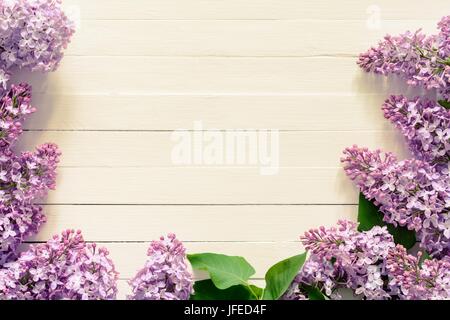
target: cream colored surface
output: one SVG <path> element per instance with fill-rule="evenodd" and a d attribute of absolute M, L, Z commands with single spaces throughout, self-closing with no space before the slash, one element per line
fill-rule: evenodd
<path fill-rule="evenodd" d="M 31 80 L 35 88 L 34 102 L 40 109 L 26 124 L 27 130 L 17 150 L 32 149 L 36 144 L 49 141 L 58 143 L 63 152 L 56 191 L 51 192 L 45 207 L 49 222 L 32 241 L 43 241 L 66 228 L 82 228 L 87 240 L 96 241 L 109 248 L 120 273 L 120 297 L 124 297 L 128 290 L 126 282 L 144 263 L 148 242 L 162 234 L 176 232 L 191 253 L 209 251 L 245 256 L 257 269 L 255 281 L 262 285 L 264 273 L 271 264 L 302 251 L 297 238 L 307 229 L 321 225 L 333 225 L 339 218 L 356 219 L 357 192 L 342 171 L 339 160 L 342 149 L 355 143 L 373 148 L 382 147 L 404 157 L 408 154 L 398 133 L 384 120 L 380 110 L 381 102 L 391 93 L 417 93 L 398 82 L 364 74 L 355 64 L 357 54 L 372 45 L 385 34 L 423 27 L 427 31 L 433 31 L 440 16 L 448 10 L 448 0 L 434 0 L 431 6 L 421 1 L 297 0 L 65 0 L 65 6 L 72 17 L 78 18 L 78 31 L 59 70 L 47 76 L 23 73 L 15 79 Z M 280 130 L 280 173 L 274 176 L 260 176 L 257 167 L 185 167 L 172 165 L 170 154 L 173 143 L 170 139 L 171 130 L 193 128 L 193 121 L 202 121 L 206 129 L 252 129 L 271 128 Z"/>

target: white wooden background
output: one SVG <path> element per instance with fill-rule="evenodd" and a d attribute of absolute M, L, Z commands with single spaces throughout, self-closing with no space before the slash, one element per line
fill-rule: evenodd
<path fill-rule="evenodd" d="M 120 273 L 121 298 L 127 293 L 126 281 L 143 265 L 149 241 L 169 232 L 175 232 L 185 243 L 190 253 L 208 251 L 245 256 L 258 269 L 254 281 L 261 284 L 264 273 L 274 262 L 300 252 L 299 235 L 309 228 L 333 224 L 340 218 L 356 219 L 357 192 L 345 176 L 339 162 L 342 149 L 355 143 L 373 148 L 380 147 L 405 155 L 405 148 L 401 138 L 382 117 L 379 106 L 389 93 L 406 92 L 405 86 L 363 73 L 355 64 L 357 55 L 386 34 L 423 27 L 425 31 L 434 32 L 437 20 L 449 10 L 448 0 L 433 0 L 432 5 L 421 0 L 339 0 L 65 0 L 65 6 L 72 16 L 79 17 L 77 32 L 59 70 L 47 76 L 23 73 L 16 79 L 31 80 L 35 90 L 34 102 L 40 111 L 29 119 L 19 149 L 33 149 L 35 145 L 48 141 L 57 143 L 63 151 L 57 189 L 50 194 L 45 208 L 49 221 L 34 241 L 45 241 L 65 228 L 81 228 L 87 240 L 99 242 L 108 247 Z M 172 129 L 192 128 L 194 121 L 203 121 L 204 127 L 223 129 L 272 128 L 280 130 L 280 173 L 274 176 L 261 176 L 255 167 L 175 167 L 170 160 Z"/>

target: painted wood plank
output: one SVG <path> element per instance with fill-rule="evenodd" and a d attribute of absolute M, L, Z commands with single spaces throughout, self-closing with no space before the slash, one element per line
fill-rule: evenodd
<path fill-rule="evenodd" d="M 30 240 L 37 241 L 47 241 L 57 232 L 67 229 L 81 229 L 87 241 L 101 242 L 116 241 L 143 241 L 148 242 L 166 233 L 173 232 L 184 241 L 225 241 L 230 242 L 247 241 L 292 241 L 297 240 L 299 235 L 306 231 L 319 225 L 332 226 L 340 219 L 355 220 L 357 215 L 357 206 L 352 205 L 312 206 L 133 206 L 53 205 L 43 207 L 48 220 L 39 233 Z"/>
<path fill-rule="evenodd" d="M 234 167 L 230 168 L 178 167 L 137 168 L 133 167 L 119 168 L 59 168 L 57 190 L 51 192 L 46 203 L 55 204 L 356 204 L 358 193 L 340 167 L 330 168 L 280 168 L 279 174 L 269 176 L 260 174 L 259 168 Z"/>
<path fill-rule="evenodd" d="M 382 117 L 381 106 L 389 93 L 374 95 L 278 95 L 86 95 L 34 94 L 33 102 L 39 110 L 24 123 L 26 129 L 45 130 L 162 130 L 188 129 L 192 127 L 194 121 L 203 121 L 206 127 L 221 129 L 239 129 L 252 128 L 256 129 L 273 128 L 289 130 L 389 130 L 392 126 Z"/>
<path fill-rule="evenodd" d="M 36 145 L 48 142 L 55 142 L 63 152 L 60 167 L 163 167 L 180 166 L 172 158 L 175 147 L 181 143 L 173 132 L 95 132 L 69 131 L 65 132 L 51 131 L 43 132 L 26 132 L 19 141 L 18 151 L 32 150 Z M 379 148 L 396 153 L 403 158 L 407 156 L 407 148 L 403 138 L 397 131 L 315 131 L 283 132 L 260 135 L 259 131 L 245 131 L 245 134 L 254 135 L 258 140 L 258 145 L 250 145 L 247 141 L 244 149 L 247 160 L 253 147 L 260 151 L 274 143 L 278 144 L 278 153 L 275 148 L 273 153 L 268 153 L 269 156 L 277 157 L 280 167 L 335 167 L 340 165 L 340 158 L 344 149 L 355 144 L 373 149 Z M 200 150 L 204 155 L 208 152 L 207 147 L 212 145 L 209 132 L 184 132 L 185 138 L 191 140 L 191 147 L 199 141 L 204 147 Z M 214 132 L 216 141 L 220 138 L 227 142 L 227 135 L 233 131 Z M 221 149 L 226 151 L 229 145 L 224 144 Z M 202 128 L 206 130 L 209 128 L 202 123 Z M 228 153 L 224 151 L 224 160 Z M 256 164 L 247 164 L 253 168 Z"/>
<path fill-rule="evenodd" d="M 317 0 L 186 0 L 182 1 L 176 0 L 133 0 L 133 4 L 123 0 L 64 0 L 64 5 L 71 15 L 85 19 L 203 19 L 207 20 L 214 19 L 353 19 L 365 20 L 371 17 L 375 20 L 378 16 L 382 19 L 439 19 L 443 12 L 448 11 L 448 0 L 433 0 L 433 5 L 424 5 L 423 1 L 417 0 L 399 0 L 395 1 L 383 0 L 343 0 L 339 1 Z"/>
<path fill-rule="evenodd" d="M 375 44 L 387 34 L 398 34 L 409 30 L 414 31 L 422 27 L 424 32 L 437 33 L 436 21 L 428 20 L 396 20 L 384 21 L 380 28 L 369 28 L 365 20 L 348 21 L 344 20 L 321 21 L 309 20 L 296 20 L 208 21 L 190 21 L 108 20 L 83 21 L 67 51 L 67 55 L 98 56 L 263 56 L 338 56 L 342 55 L 355 56 Z"/>
<path fill-rule="evenodd" d="M 117 299 L 120 300 L 127 300 L 127 296 L 132 292 L 128 283 L 128 280 L 124 279 L 120 279 L 117 283 L 118 290 L 118 294 Z"/>
<path fill-rule="evenodd" d="M 260 94 L 268 95 L 279 94 L 318 94 L 322 95 L 379 94 L 389 89 L 390 94 L 408 92 L 407 87 L 403 82 L 393 83 L 381 77 L 369 76 L 357 66 L 354 58 L 313 57 L 309 58 L 285 57 L 250 58 L 198 57 L 86 57 L 70 56 L 65 58 L 57 72 L 42 76 L 37 73 L 19 72 L 13 77 L 13 81 L 28 81 L 34 86 L 35 92 L 48 94 L 55 93 L 61 94 L 128 95 L 138 94 L 142 95 L 167 94 Z"/>

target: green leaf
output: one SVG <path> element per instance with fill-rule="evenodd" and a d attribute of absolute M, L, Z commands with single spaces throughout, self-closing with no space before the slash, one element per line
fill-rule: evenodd
<path fill-rule="evenodd" d="M 416 239 L 415 232 L 408 229 L 404 227 L 396 227 L 383 221 L 383 214 L 379 210 L 379 208 L 370 201 L 366 199 L 364 195 L 361 193 L 359 198 L 358 219 L 359 224 L 358 231 L 367 231 L 371 229 L 375 226 L 387 226 L 388 231 L 394 238 L 395 243 L 403 245 L 407 249 L 411 248 L 416 244 Z"/>
<path fill-rule="evenodd" d="M 208 272 L 214 285 L 219 289 L 226 289 L 236 285 L 241 285 L 248 286 L 248 279 L 255 274 L 254 268 L 242 257 L 222 255 L 223 254 L 206 253 L 201 254 L 193 254 L 187 256 L 193 268 L 197 270 L 203 270 Z"/>
<path fill-rule="evenodd" d="M 263 300 L 277 300 L 285 293 L 296 276 L 303 265 L 305 261 L 306 257 L 306 253 L 286 259 L 280 262 L 271 267 L 266 274 L 265 278 L 266 282 L 266 286 L 263 297 Z"/>
<path fill-rule="evenodd" d="M 442 106 L 447 109 L 450 109 L 450 101 L 440 100 L 437 102 Z"/>
<path fill-rule="evenodd" d="M 190 299 L 193 300 L 251 300 L 256 299 L 246 286 L 241 285 L 233 286 L 229 288 L 224 290 L 218 289 L 210 279 L 207 280 L 204 280 L 195 282 L 194 286 L 194 290 L 195 294 L 192 295 Z"/>
<path fill-rule="evenodd" d="M 261 288 L 254 285 L 250 285 L 249 287 L 253 295 L 251 299 L 252 300 L 261 300 L 264 292 L 264 289 Z"/>
<path fill-rule="evenodd" d="M 306 285 L 301 288 L 307 293 L 309 300 L 326 300 L 326 298 L 324 294 L 316 287 L 312 286 L 306 286 Z"/>

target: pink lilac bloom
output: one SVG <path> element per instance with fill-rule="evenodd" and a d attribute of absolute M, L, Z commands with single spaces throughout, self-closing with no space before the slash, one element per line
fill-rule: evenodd
<path fill-rule="evenodd" d="M 287 300 L 302 300 L 306 298 L 302 285 L 318 287 L 326 296 L 332 299 L 341 299 L 338 289 L 345 288 L 353 290 L 355 294 L 368 299 L 386 299 L 390 297 L 389 293 L 386 289 L 383 277 L 384 271 L 381 263 L 388 255 L 390 250 L 395 247 L 392 236 L 388 232 L 386 227 L 374 227 L 371 231 L 361 232 L 357 231 L 357 224 L 349 221 L 338 221 L 338 227 L 313 229 L 300 238 L 305 248 L 311 255 L 282 299 Z"/>
<path fill-rule="evenodd" d="M 22 131 L 22 123 L 25 117 L 36 110 L 31 105 L 31 87 L 25 84 L 14 86 L 0 99 L 0 266 L 6 262 L 16 257 L 17 247 L 27 237 L 37 233 L 38 229 L 45 221 L 41 206 L 34 204 L 35 200 L 46 196 L 48 190 L 55 188 L 56 172 L 56 167 L 59 160 L 60 153 L 54 144 L 45 144 L 37 148 L 35 152 L 27 152 L 17 155 L 11 149 Z"/>
<path fill-rule="evenodd" d="M 6 84 L 10 76 L 9 71 L 12 67 L 25 68 L 34 71 L 41 71 L 46 72 L 55 70 L 63 56 L 63 52 L 69 42 L 71 37 L 74 32 L 74 24 L 63 12 L 61 6 L 61 0 L 0 0 L 0 91 L 6 88 Z"/>
<path fill-rule="evenodd" d="M 443 57 L 449 57 L 450 55 L 450 16 L 444 16 L 438 24 L 438 27 L 440 31 L 439 36 L 439 55 Z"/>
<path fill-rule="evenodd" d="M 445 256 L 442 260 L 431 259 L 425 260 L 421 263 L 421 251 L 416 257 L 411 255 L 400 245 L 395 245 L 392 237 L 384 227 L 376 226 L 369 231 L 361 232 L 357 231 L 357 224 L 349 221 L 339 221 L 337 227 L 327 228 L 322 227 L 311 230 L 301 237 L 302 243 L 309 253 L 309 258 L 282 298 L 286 300 L 304 300 L 309 298 L 307 287 L 315 287 L 330 299 L 341 299 L 340 289 L 349 289 L 358 297 L 365 299 L 437 300 L 450 299 L 450 258 Z"/>
<path fill-rule="evenodd" d="M 185 249 L 182 243 L 178 240 L 174 234 L 170 234 L 166 237 L 161 237 L 159 241 L 153 241 L 148 250 L 148 258 L 145 265 L 129 283 L 132 288 L 132 294 L 127 297 L 131 300 L 189 300 L 190 296 L 193 291 L 193 282 L 192 275 L 189 271 L 186 262 L 186 256 Z"/>
<path fill-rule="evenodd" d="M 403 96 L 392 96 L 383 104 L 383 110 L 385 117 L 391 121 L 402 133 L 406 137 L 410 149 L 415 157 L 436 166 L 443 174 L 448 174 L 448 166 L 450 162 L 450 111 L 433 101 L 420 98 L 409 99 Z"/>
<path fill-rule="evenodd" d="M 24 121 L 25 117 L 35 112 L 36 110 L 31 104 L 31 87 L 27 84 L 21 84 L 17 85 L 12 85 L 10 90 L 1 97 L 0 102 L 0 150 L 4 151 L 5 149 L 9 149 L 12 143 L 14 143 L 22 132 L 22 122 Z"/>
<path fill-rule="evenodd" d="M 420 251 L 417 257 L 408 254 L 405 248 L 398 246 L 395 249 L 390 251 L 386 261 L 386 270 L 389 275 L 389 284 L 392 294 L 397 295 L 400 299 L 409 300 L 446 300 L 450 299 L 450 261 L 449 257 L 445 257 L 441 260 L 424 260 L 420 266 L 421 255 Z"/>
<path fill-rule="evenodd" d="M 450 48 L 449 44 L 450 34 L 450 16 L 446 16 L 437 24 L 440 31 L 437 35 L 428 36 L 424 34 L 419 30 L 415 32 L 407 32 L 398 36 L 392 36 L 388 35 L 375 47 L 360 55 L 358 63 L 365 71 L 385 75 L 394 74 L 398 75 L 407 80 L 408 84 L 415 86 L 421 86 L 427 90 L 436 89 L 444 100 L 450 100 Z"/>
<path fill-rule="evenodd" d="M 28 250 L 21 254 L 17 261 L 6 264 L 4 269 L 0 270 L 0 300 L 112 300 L 116 298 L 118 274 L 115 270 L 113 263 L 108 256 L 108 251 L 104 248 L 99 248 L 94 244 L 88 244 L 84 241 L 80 231 L 66 230 L 59 236 L 54 236 L 48 243 L 31 246 Z"/>
<path fill-rule="evenodd" d="M 345 150 L 342 160 L 346 173 L 357 185 L 366 198 L 374 201 L 384 215 L 384 221 L 395 226 L 404 226 L 411 230 L 415 230 L 422 248 L 435 257 L 450 255 L 450 176 L 446 174 L 441 174 L 433 167 L 427 163 L 419 160 L 407 160 L 399 162 L 392 153 L 383 153 L 379 150 L 370 151 L 366 148 L 360 148 L 354 146 Z"/>

